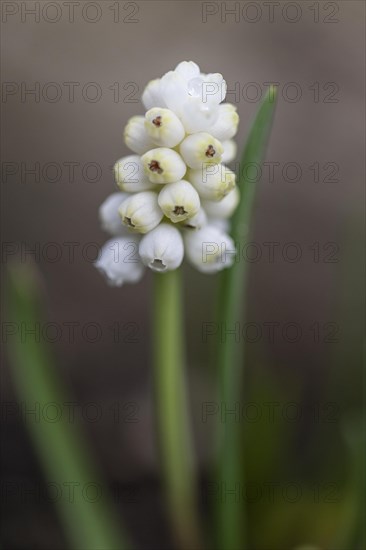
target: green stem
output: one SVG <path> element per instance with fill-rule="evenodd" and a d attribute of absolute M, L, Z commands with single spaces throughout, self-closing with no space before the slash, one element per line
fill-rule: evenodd
<path fill-rule="evenodd" d="M 190 433 L 185 374 L 183 316 L 181 278 L 180 269 L 162 274 L 155 274 L 154 302 L 153 307 L 154 348 L 154 368 L 157 424 L 161 465 L 168 507 L 177 543 L 186 550 L 200 547 L 199 529 L 196 510 L 197 506 L 196 483 L 193 455 L 192 442 Z"/>

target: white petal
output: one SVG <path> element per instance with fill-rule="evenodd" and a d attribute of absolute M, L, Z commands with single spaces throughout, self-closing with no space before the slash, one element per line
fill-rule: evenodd
<path fill-rule="evenodd" d="M 225 99 L 227 86 L 226 83 L 221 74 L 217 73 L 212 74 L 201 74 L 188 81 L 188 92 L 190 96 L 197 98 L 204 104 L 208 104 L 212 106 L 218 105 Z"/>
<path fill-rule="evenodd" d="M 227 164 L 235 160 L 237 152 L 237 146 L 235 141 L 230 139 L 222 142 L 223 152 L 221 161 L 225 164 Z"/>
<path fill-rule="evenodd" d="M 150 182 L 150 181 L 145 174 L 144 168 L 139 156 L 137 155 L 130 155 L 117 161 L 114 167 L 115 180 L 119 188 L 123 191 L 130 193 L 140 192 L 152 189 L 156 186 Z"/>
<path fill-rule="evenodd" d="M 188 81 L 187 85 L 187 89 L 189 96 L 199 99 L 202 103 L 204 102 L 203 97 L 203 89 L 204 79 L 202 75 L 198 75 Z"/>
<path fill-rule="evenodd" d="M 156 145 L 168 147 L 174 147 L 181 142 L 185 135 L 184 127 L 182 123 L 174 112 L 168 109 L 154 108 L 148 111 L 145 116 L 145 129 L 151 139 Z"/>
<path fill-rule="evenodd" d="M 202 103 L 201 99 L 197 97 L 188 97 L 185 103 L 182 105 L 180 117 L 187 133 L 190 134 L 197 132 L 204 132 L 206 131 L 210 133 L 210 129 L 216 122 L 218 115 L 218 109 L 216 106 L 212 107 L 207 103 Z"/>
<path fill-rule="evenodd" d="M 159 194 L 158 203 L 165 215 L 174 223 L 180 222 L 195 215 L 199 211 L 200 205 L 200 199 L 198 194 L 194 187 L 189 182 L 184 180 L 183 180 L 165 185 Z"/>
<path fill-rule="evenodd" d="M 101 223 L 102 229 L 111 234 L 112 235 L 127 235 L 128 233 L 126 227 L 122 223 L 120 216 L 118 212 L 118 209 L 122 202 L 128 197 L 128 193 L 117 193 L 112 194 L 103 202 L 99 208 L 99 218 Z"/>
<path fill-rule="evenodd" d="M 202 96 L 202 101 L 211 105 L 219 105 L 225 99 L 226 95 L 227 87 L 226 82 L 223 77 L 220 73 L 215 73 L 211 74 L 203 75 Z"/>
<path fill-rule="evenodd" d="M 227 103 L 218 106 L 218 117 L 216 121 L 210 129 L 210 133 L 215 137 L 221 141 L 225 141 L 232 138 L 236 134 L 238 126 L 239 121 L 239 117 L 236 111 L 236 107 L 234 105 Z"/>
<path fill-rule="evenodd" d="M 187 175 L 187 180 L 193 184 L 202 199 L 205 199 L 215 201 L 221 201 L 235 186 L 235 175 L 233 171 L 221 164 L 206 163 L 201 170 L 188 170 Z"/>
<path fill-rule="evenodd" d="M 135 236 L 118 237 L 111 239 L 105 243 L 101 250 L 98 258 L 94 265 L 102 274 L 111 286 L 122 286 L 123 283 L 136 283 L 142 278 L 144 271 L 144 267 L 140 260 L 138 253 L 138 245 L 139 241 Z"/>
<path fill-rule="evenodd" d="M 201 207 L 196 215 L 184 221 L 180 224 L 183 228 L 190 231 L 194 230 L 198 230 L 205 226 L 207 223 L 207 217 L 205 212 L 203 208 Z"/>
<path fill-rule="evenodd" d="M 202 205 L 208 217 L 219 218 L 230 218 L 238 205 L 240 198 L 240 194 L 239 190 L 236 185 L 221 201 L 214 201 L 206 200 L 202 201 Z"/>
<path fill-rule="evenodd" d="M 144 105 L 146 109 L 150 109 L 154 107 L 166 107 L 163 97 L 161 93 L 161 86 L 160 79 L 156 79 L 149 82 L 144 91 L 141 98 Z"/>
<path fill-rule="evenodd" d="M 197 132 L 199 133 L 192 134 L 186 137 L 180 145 L 179 150 L 182 157 L 185 162 L 190 168 L 197 169 L 202 169 L 203 165 L 209 162 L 216 163 L 220 163 L 223 150 L 221 143 L 216 138 L 205 132 Z"/>
<path fill-rule="evenodd" d="M 145 128 L 145 118 L 142 116 L 133 116 L 128 122 L 124 130 L 124 139 L 127 146 L 130 149 L 134 152 L 141 155 L 153 147 L 154 147 L 154 143 L 148 135 Z"/>
<path fill-rule="evenodd" d="M 168 224 L 161 224 L 151 231 L 140 240 L 139 253 L 143 263 L 154 271 L 162 272 L 176 269 L 181 265 L 184 254 L 184 249 L 182 237 L 179 231 L 174 227 Z"/>
<path fill-rule="evenodd" d="M 187 84 L 184 78 L 178 73 L 174 71 L 170 71 L 163 76 L 161 80 L 161 93 L 165 103 L 167 107 L 175 112 L 179 116 L 181 112 L 183 105 L 187 99 L 188 95 L 187 88 Z"/>
<path fill-rule="evenodd" d="M 228 219 L 220 218 L 214 218 L 208 217 L 207 220 L 207 224 L 212 226 L 219 230 L 221 232 L 225 233 L 229 233 L 230 231 L 230 223 Z"/>
<path fill-rule="evenodd" d="M 200 72 L 199 66 L 195 63 L 192 61 L 186 62 L 188 61 L 184 61 L 180 63 L 179 63 L 175 69 L 176 72 L 178 73 L 187 81 L 197 76 L 199 76 Z"/>
<path fill-rule="evenodd" d="M 210 225 L 207 225 L 200 230 L 192 232 L 185 232 L 184 236 L 185 252 L 190 263 L 200 271 L 204 273 L 214 273 L 231 266 L 235 259 L 236 252 L 233 240 L 225 233 Z"/>
<path fill-rule="evenodd" d="M 141 158 L 144 167 L 145 173 L 152 183 L 159 184 L 173 183 L 182 179 L 186 172 L 187 168 L 184 162 L 178 153 L 171 149 L 163 147 L 153 149 L 144 154 Z"/>
<path fill-rule="evenodd" d="M 128 227 L 130 231 L 140 233 L 146 233 L 151 230 L 159 224 L 163 217 L 163 213 L 158 205 L 158 198 L 157 194 L 151 191 L 146 191 L 139 193 L 133 194 L 123 201 L 119 209 L 119 213 L 122 219 L 122 222 Z"/>

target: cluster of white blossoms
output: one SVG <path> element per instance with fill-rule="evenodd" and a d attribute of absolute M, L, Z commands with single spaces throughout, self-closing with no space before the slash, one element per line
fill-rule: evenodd
<path fill-rule="evenodd" d="M 142 101 L 147 111 L 145 116 L 133 116 L 128 122 L 124 131 L 125 144 L 134 153 L 117 161 L 114 167 L 115 179 L 120 191 L 109 196 L 99 209 L 102 228 L 113 236 L 102 248 L 96 265 L 111 285 L 120 286 L 125 282 L 132 283 L 140 280 L 146 267 L 161 272 L 177 269 L 185 256 L 192 265 L 203 273 L 213 273 L 231 265 L 235 256 L 235 246 L 228 233 L 229 219 L 239 202 L 239 192 L 235 184 L 235 175 L 225 164 L 235 159 L 236 145 L 232 139 L 236 133 L 239 119 L 235 106 L 227 103 L 222 104 L 226 94 L 226 83 L 221 74 L 203 74 L 193 61 L 181 63 L 161 78 L 149 82 L 142 95 Z"/>

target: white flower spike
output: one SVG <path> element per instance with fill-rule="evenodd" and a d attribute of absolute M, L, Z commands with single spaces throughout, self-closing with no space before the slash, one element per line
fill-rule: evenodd
<path fill-rule="evenodd" d="M 191 264 L 204 273 L 213 273 L 232 265 L 235 255 L 234 243 L 227 233 L 231 216 L 238 204 L 240 195 L 235 185 L 235 173 L 225 165 L 235 159 L 236 145 L 232 138 L 236 134 L 239 118 L 234 105 L 223 103 L 228 88 L 221 73 L 203 73 L 194 61 L 183 61 L 160 78 L 150 80 L 142 94 L 142 102 L 146 110 L 145 115 L 131 117 L 124 129 L 124 140 L 131 153 L 118 160 L 114 167 L 115 181 L 121 192 L 111 194 L 98 209 L 102 228 L 113 236 L 116 241 L 108 241 L 102 249 L 100 258 L 95 264 L 111 284 L 118 286 L 141 278 L 144 264 L 154 271 L 163 272 L 179 268 L 185 255 Z M 121 255 L 122 261 L 114 261 L 112 244 L 118 241 L 120 249 L 128 243 L 140 243 L 136 254 L 138 262 L 126 266 L 127 253 Z"/>
<path fill-rule="evenodd" d="M 147 234 L 141 240 L 139 248 L 139 253 L 143 263 L 154 271 L 162 272 L 177 269 L 182 263 L 184 255 L 184 247 L 182 237 L 178 229 L 168 224 L 163 223 Z"/>

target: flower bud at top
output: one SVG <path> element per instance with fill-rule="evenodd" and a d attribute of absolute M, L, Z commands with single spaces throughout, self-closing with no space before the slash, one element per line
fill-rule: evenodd
<path fill-rule="evenodd" d="M 227 86 L 225 81 L 220 73 L 215 73 L 207 74 L 201 73 L 200 75 L 189 80 L 188 85 L 189 94 L 193 97 L 199 98 L 203 104 L 206 104 L 212 107 L 217 106 L 226 98 Z"/>
<path fill-rule="evenodd" d="M 127 236 L 111 239 L 105 243 L 101 250 L 98 258 L 94 265 L 103 275 L 111 286 L 120 286 L 124 283 L 136 283 L 142 278 L 144 271 L 144 267 L 140 260 L 138 253 L 138 239 L 134 236 Z"/>
<path fill-rule="evenodd" d="M 173 150 L 163 147 L 159 148 L 153 149 L 145 153 L 141 158 L 146 175 L 152 183 L 159 184 L 163 184 L 175 182 L 182 179 L 186 171 L 186 166 L 179 154 Z"/>
<path fill-rule="evenodd" d="M 188 260 L 200 271 L 204 273 L 214 273 L 231 266 L 234 261 L 236 253 L 233 240 L 226 234 L 211 225 L 207 225 L 198 231 L 190 232 L 185 232 L 184 237 L 185 250 Z"/>
<path fill-rule="evenodd" d="M 118 209 L 122 202 L 128 197 L 128 193 L 117 193 L 119 192 L 111 194 L 100 206 L 99 209 L 99 218 L 101 223 L 102 229 L 111 234 L 112 235 L 116 235 L 127 234 L 127 229 L 122 223 L 120 216 L 118 212 Z"/>
<path fill-rule="evenodd" d="M 181 115 L 183 107 L 188 98 L 187 82 L 177 71 L 169 71 L 164 75 L 163 75 L 160 81 L 160 88 L 163 99 L 167 108 L 175 112 L 179 116 Z"/>
<path fill-rule="evenodd" d="M 195 215 L 198 211 L 200 207 L 200 199 L 198 193 L 188 181 L 183 180 L 165 185 L 159 194 L 158 203 L 161 209 L 170 220 L 175 223 L 180 222 Z"/>
<path fill-rule="evenodd" d="M 145 128 L 145 118 L 142 116 L 134 116 L 130 118 L 124 130 L 124 140 L 128 148 L 134 152 L 140 155 L 144 153 L 154 147 L 154 144 L 151 139 L 148 135 Z"/>
<path fill-rule="evenodd" d="M 184 161 L 190 168 L 197 169 L 201 169 L 203 165 L 208 162 L 217 163 L 221 162 L 221 156 L 223 152 L 223 148 L 220 142 L 215 138 L 209 134 L 201 131 L 200 133 L 192 134 L 186 137 L 180 146 L 180 153 Z"/>
<path fill-rule="evenodd" d="M 143 263 L 154 271 L 164 272 L 165 271 L 177 269 L 183 261 L 184 251 L 183 240 L 179 231 L 171 225 L 162 223 L 142 238 L 139 247 L 139 253 Z"/>
<path fill-rule="evenodd" d="M 180 224 L 183 228 L 191 231 L 194 230 L 198 230 L 205 226 L 207 223 L 207 217 L 205 212 L 203 208 L 201 207 L 197 213 L 192 217 L 184 221 Z"/>
<path fill-rule="evenodd" d="M 208 217 L 219 218 L 227 218 L 231 217 L 237 206 L 239 202 L 240 198 L 240 194 L 239 190 L 236 185 L 221 201 L 212 201 L 206 200 L 201 203 Z"/>
<path fill-rule="evenodd" d="M 158 205 L 158 198 L 157 194 L 151 191 L 144 191 L 146 192 L 137 193 L 132 195 L 123 201 L 119 209 L 119 213 L 122 219 L 122 222 L 133 232 L 142 233 L 146 233 L 158 225 L 163 217 L 163 213 Z"/>
<path fill-rule="evenodd" d="M 236 107 L 231 104 L 227 103 L 218 106 L 218 117 L 215 123 L 211 126 L 210 131 L 211 134 L 222 142 L 230 139 L 236 134 L 239 122 L 239 117 L 236 111 Z"/>
<path fill-rule="evenodd" d="M 174 71 L 178 73 L 186 82 L 188 82 L 192 79 L 200 75 L 200 69 L 198 65 L 194 62 L 192 61 L 182 61 L 184 62 L 180 62 L 175 68 Z"/>
<path fill-rule="evenodd" d="M 145 128 L 147 133 L 151 139 L 156 145 L 168 147 L 174 147 L 181 142 L 185 135 L 185 131 L 183 125 L 175 113 L 169 109 L 153 108 L 148 111 L 145 116 Z"/>
<path fill-rule="evenodd" d="M 114 166 L 115 181 L 121 190 L 129 193 L 133 193 L 152 189 L 156 186 L 146 177 L 144 170 L 143 165 L 138 155 L 130 155 L 117 161 Z"/>
<path fill-rule="evenodd" d="M 161 79 L 154 79 L 149 82 L 145 88 L 141 98 L 144 105 L 146 109 L 150 109 L 154 107 L 160 107 L 164 108 L 166 105 L 161 93 Z"/>
<path fill-rule="evenodd" d="M 216 164 L 207 163 L 201 170 L 188 170 L 187 179 L 193 184 L 202 198 L 214 201 L 219 201 L 231 191 L 235 186 L 235 174 L 228 168 L 221 164 L 216 165 Z"/>

